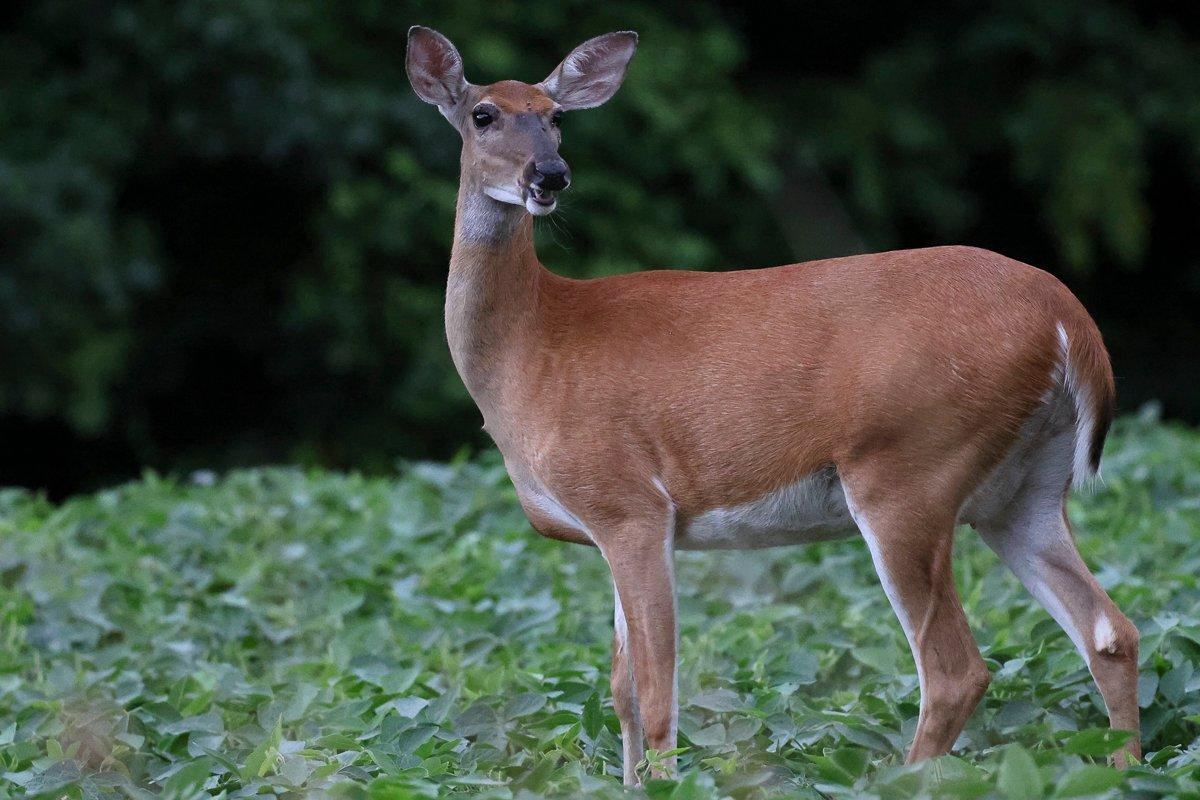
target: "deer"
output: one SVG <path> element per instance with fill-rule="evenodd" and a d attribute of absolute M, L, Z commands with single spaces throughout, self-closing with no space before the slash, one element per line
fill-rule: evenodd
<path fill-rule="evenodd" d="M 1050 273 L 990 251 L 966 246 L 943 246 L 842 257 L 769 268 L 722 271 L 652 270 L 585 280 L 563 278 L 543 266 L 534 250 L 533 219 L 552 213 L 573 175 L 559 152 L 564 114 L 600 106 L 616 94 L 638 43 L 636 32 L 612 32 L 581 43 L 541 82 L 468 83 L 456 46 L 430 27 L 413 26 L 407 38 L 406 70 L 416 95 L 439 110 L 462 137 L 460 175 L 445 301 L 446 335 L 453 362 L 503 460 L 531 527 L 546 537 L 596 547 L 608 565 L 614 589 L 611 696 L 621 733 L 624 783 L 637 784 L 646 747 L 668 756 L 652 763 L 652 776 L 677 773 L 678 639 L 674 554 L 678 550 L 762 548 L 860 535 L 915 659 L 920 699 L 917 726 L 905 760 L 916 762 L 949 752 L 991 681 L 954 585 L 951 557 L 957 527 L 972 527 L 1060 626 L 1082 656 L 1103 698 L 1112 729 L 1134 732 L 1113 757 L 1122 766 L 1139 758 L 1138 630 L 1097 583 L 1077 549 L 1065 504 L 1071 489 L 1095 477 L 1116 402 L 1109 356 L 1095 322 L 1070 290 Z"/>

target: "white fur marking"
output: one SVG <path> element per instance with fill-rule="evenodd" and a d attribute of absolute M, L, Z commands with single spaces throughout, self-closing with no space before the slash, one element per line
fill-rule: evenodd
<path fill-rule="evenodd" d="M 672 692 L 671 701 L 671 715 L 669 733 L 669 742 L 674 746 L 677 742 L 678 720 L 679 711 L 678 670 L 679 659 L 678 648 L 679 633 L 678 612 L 678 605 L 674 569 L 674 537 L 672 533 L 674 526 L 674 510 L 672 506 L 668 523 L 667 535 L 664 539 L 664 554 L 673 606 L 672 617 L 673 625 L 674 651 Z"/>
<path fill-rule="evenodd" d="M 1013 567 L 1014 574 L 1024 581 L 1031 594 L 1038 600 L 1069 637 L 1078 651 L 1086 656 L 1087 649 L 1081 633 L 1075 624 L 1068 610 L 1060 599 L 1058 594 L 1044 574 L 1052 570 L 1039 558 L 1032 569 Z"/>
<path fill-rule="evenodd" d="M 1108 616 L 1102 613 L 1096 620 L 1093 633 L 1094 639 L 1094 644 L 1097 652 L 1100 653 L 1116 654 L 1116 633 Z"/>
<path fill-rule="evenodd" d="M 1070 344 L 1068 335 L 1062 323 L 1057 321 L 1056 326 L 1062 362 L 1063 383 L 1074 404 L 1075 412 L 1075 434 L 1072 481 L 1075 486 L 1080 486 L 1089 478 L 1093 476 L 1090 460 L 1090 449 L 1096 422 L 1094 410 L 1094 401 L 1090 387 L 1080 380 L 1074 365 L 1070 358 Z"/>
<path fill-rule="evenodd" d="M 874 566 L 883 588 L 906 637 L 916 664 L 918 680 L 922 701 L 925 697 L 925 684 L 919 649 L 917 645 L 916 630 L 901 599 L 899 590 L 883 559 L 882 546 L 866 518 L 856 504 L 848 491 L 843 488 L 846 504 L 871 554 Z"/>
<path fill-rule="evenodd" d="M 828 470 L 816 473 L 752 501 L 736 506 L 711 509 L 694 517 L 682 532 L 678 544 L 681 549 L 715 549 L 763 547 L 820 540 L 853 533 L 853 526 L 839 479 L 834 472 Z"/>
<path fill-rule="evenodd" d="M 1038 514 L 1046 517 L 1045 524 L 1052 525 L 1061 517 L 1061 502 L 1063 489 L 1071 479 L 1075 432 L 1073 404 L 1063 385 L 1061 371 L 1057 366 L 1046 399 L 1023 423 L 1018 433 L 1018 437 L 1002 460 L 972 492 L 959 510 L 958 521 L 991 530 L 1001 526 L 1012 526 L 1012 520 L 1019 514 L 1034 513 L 1034 509 L 1026 507 L 1031 498 L 1046 505 L 1037 509 Z M 998 540 L 994 547 L 1004 544 Z"/>
<path fill-rule="evenodd" d="M 655 476 L 650 480 L 655 489 L 661 493 L 663 497 L 670 502 L 671 498 L 664 483 L 658 476 Z"/>
<path fill-rule="evenodd" d="M 614 581 L 613 589 L 614 595 L 614 629 L 617 649 L 624 654 L 624 665 L 629 675 L 633 720 L 619 719 L 622 739 L 623 774 L 626 784 L 636 780 L 635 768 L 642 756 L 643 747 L 640 714 L 634 682 L 632 661 L 628 646 L 628 628 L 619 594 Z"/>
<path fill-rule="evenodd" d="M 652 483 L 668 502 L 668 517 L 664 540 L 664 558 L 668 574 L 672 603 L 672 610 L 674 649 L 673 677 L 671 707 L 670 737 L 673 744 L 677 739 L 679 707 L 678 674 L 679 655 L 678 650 L 679 635 L 678 600 L 676 588 L 674 560 L 676 521 L 676 507 L 661 479 L 656 476 L 652 478 Z"/>
<path fill-rule="evenodd" d="M 577 50 L 570 53 L 563 63 L 563 74 L 566 76 L 578 76 L 583 74 L 582 67 L 583 58 L 585 53 Z"/>
<path fill-rule="evenodd" d="M 1062 513 L 1062 493 L 1069 455 L 1064 443 L 1062 447 L 1043 450 L 1043 464 L 1034 465 L 1027 491 L 1033 493 L 1018 497 L 1010 515 L 999 520 L 996 527 L 986 527 L 979 529 L 984 539 L 1068 636 L 1075 647 L 1089 664 L 1090 647 L 1062 599 L 1065 589 L 1063 568 L 1054 564 L 1063 562 L 1063 552 L 1069 555 L 1074 545 Z"/>
<path fill-rule="evenodd" d="M 506 191 L 485 188 L 481 194 L 471 194 L 467 199 L 466 206 L 456 222 L 456 237 L 468 241 L 494 242 L 505 239 L 512 234 L 521 217 L 519 211 L 498 204 L 494 200 L 507 205 L 512 201 L 505 199 Z M 522 204 L 518 197 L 516 205 Z"/>
<path fill-rule="evenodd" d="M 524 205 L 525 201 L 521 194 L 512 190 L 493 186 L 484 186 L 483 193 L 489 197 L 500 202 L 516 205 Z"/>
<path fill-rule="evenodd" d="M 628 638 L 628 631 L 627 624 L 619 594 L 614 583 L 614 629 L 618 642 L 619 649 L 623 651 L 626 649 Z"/>
<path fill-rule="evenodd" d="M 585 524 L 565 507 L 549 492 L 539 487 L 528 491 L 527 497 L 538 509 L 562 525 L 576 530 L 594 541 L 592 534 Z"/>
<path fill-rule="evenodd" d="M 524 200 L 524 206 L 529 213 L 534 216 L 543 216 L 548 215 L 556 209 L 557 203 L 557 199 L 548 205 L 543 205 L 536 202 L 531 195 Z"/>

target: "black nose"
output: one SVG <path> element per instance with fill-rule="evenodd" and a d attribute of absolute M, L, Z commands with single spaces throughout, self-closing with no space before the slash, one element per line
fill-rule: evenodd
<path fill-rule="evenodd" d="M 566 188 L 570 183 L 570 172 L 566 163 L 560 159 L 535 163 L 531 183 L 546 191 L 558 191 Z"/>

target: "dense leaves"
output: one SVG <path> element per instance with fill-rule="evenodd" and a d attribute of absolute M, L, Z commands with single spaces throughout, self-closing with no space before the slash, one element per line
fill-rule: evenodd
<path fill-rule="evenodd" d="M 194 476 L 180 484 L 155 477 L 57 505 L 16 490 L 0 495 L 0 796 L 71 797 L 331 796 L 348 798 L 618 796 L 620 747 L 607 684 L 612 585 L 596 552 L 541 539 L 527 529 L 500 465 L 491 457 L 479 462 L 413 465 L 391 480 L 280 468 Z M 1107 452 L 1104 483 L 1071 503 L 1081 547 L 1099 578 L 1142 630 L 1141 698 L 1148 763 L 1118 774 L 1104 760 L 1123 739 L 1106 731 L 1102 703 L 1071 644 L 969 530 L 961 534 L 956 560 L 964 604 L 995 680 L 951 756 L 915 768 L 901 765 L 919 706 L 913 663 L 859 541 L 755 553 L 680 554 L 682 779 L 647 783 L 654 798 L 777 797 L 1192 797 L 1199 791 L 1200 677 L 1200 435 L 1145 419 L 1123 419 Z"/>

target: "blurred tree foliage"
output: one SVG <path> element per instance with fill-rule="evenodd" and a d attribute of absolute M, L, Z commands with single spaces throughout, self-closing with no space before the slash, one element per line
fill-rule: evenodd
<path fill-rule="evenodd" d="M 1079 273 L 1092 269 L 1099 259 L 1137 270 L 1145 258 L 1152 217 L 1145 194 L 1154 148 L 1176 148 L 1191 182 L 1200 176 L 1200 46 L 1168 18 L 1138 16 L 1132 4 L 1024 0 L 996 5 L 950 3 L 939 19 L 866 59 L 850 80 L 808 79 L 789 100 L 804 119 L 799 148 L 807 162 L 844 175 L 846 194 L 869 241 L 893 242 L 904 224 L 918 224 L 939 239 L 952 239 L 974 230 L 998 179 L 1023 187 L 1031 211 L 1057 248 L 1056 262 Z M 978 174 L 999 161 L 1005 174 L 980 183 Z"/>
<path fill-rule="evenodd" d="M 75 486 L 143 465 L 182 467 L 293 459 L 375 467 L 404 456 L 444 455 L 479 438 L 477 416 L 453 372 L 443 340 L 441 309 L 457 175 L 458 136 L 411 93 L 402 67 L 406 32 L 415 21 L 438 27 L 460 46 L 472 81 L 542 78 L 575 43 L 598 32 L 633 27 L 643 38 L 625 87 L 607 108 L 568 116 L 564 148 L 577 179 L 555 218 L 539 229 L 542 259 L 558 271 L 583 277 L 653 266 L 756 266 L 868 249 L 963 240 L 1081 273 L 1096 265 L 1148 271 L 1155 263 L 1154 158 L 1200 186 L 1200 73 L 1196 40 L 1168 19 L 1101 2 L 932 3 L 930 19 L 872 16 L 836 3 L 816 3 L 809 26 L 781 26 L 777 11 L 714 1 L 675 6 L 642 2 L 379 2 L 375 0 L 181 0 L 175 3 L 44 0 L 7 9 L 0 47 L 0 431 L 9 442 L 5 479 Z M 1200 253 L 1192 246 L 1172 249 L 1179 273 L 1200 277 Z"/>

